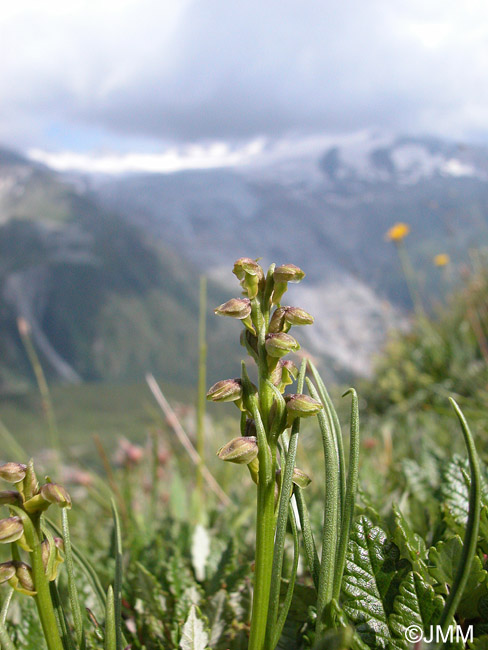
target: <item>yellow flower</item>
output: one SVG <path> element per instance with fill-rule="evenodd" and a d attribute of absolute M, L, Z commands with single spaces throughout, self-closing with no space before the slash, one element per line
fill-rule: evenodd
<path fill-rule="evenodd" d="M 409 234 L 410 230 L 410 226 L 407 224 L 402 222 L 398 222 L 387 231 L 386 236 L 386 240 L 395 242 L 400 241 Z"/>
<path fill-rule="evenodd" d="M 434 258 L 434 265 L 440 267 L 448 265 L 450 262 L 450 257 L 449 255 L 445 253 L 440 253 L 442 254 L 437 254 Z"/>

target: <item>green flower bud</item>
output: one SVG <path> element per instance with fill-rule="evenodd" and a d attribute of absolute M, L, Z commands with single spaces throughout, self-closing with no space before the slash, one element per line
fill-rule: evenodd
<path fill-rule="evenodd" d="M 280 332 L 287 332 L 292 325 L 304 325 L 311 324 L 315 321 L 312 316 L 304 310 L 300 308 L 288 306 L 284 306 L 276 309 L 270 321 L 269 327 L 269 331 L 273 333 Z"/>
<path fill-rule="evenodd" d="M 253 436 L 249 436 L 245 437 L 239 437 L 232 440 L 222 447 L 217 454 L 221 460 L 238 464 L 249 464 L 258 456 L 258 450 L 257 439 Z"/>
<path fill-rule="evenodd" d="M 243 347 L 245 347 L 250 356 L 257 361 L 258 357 L 258 340 L 256 336 L 248 330 L 245 330 L 241 332 L 240 342 Z"/>
<path fill-rule="evenodd" d="M 307 474 L 301 470 L 295 467 L 293 471 L 292 482 L 296 485 L 302 489 L 306 488 L 311 482 L 311 478 Z"/>
<path fill-rule="evenodd" d="M 10 580 L 15 574 L 15 565 L 13 561 L 8 561 L 0 564 L 0 585 Z"/>
<path fill-rule="evenodd" d="M 8 518 L 2 519 L 0 521 L 0 543 L 9 543 L 17 541 L 23 534 L 23 524 L 21 518 L 17 516 L 13 516 Z"/>
<path fill-rule="evenodd" d="M 290 394 L 285 396 L 286 405 L 288 412 L 289 422 L 296 417 L 309 417 L 314 415 L 323 409 L 323 405 L 309 396 L 302 394 Z"/>
<path fill-rule="evenodd" d="M 240 281 L 242 287 L 250 299 L 254 298 L 257 294 L 261 285 L 263 284 L 265 279 L 263 271 L 261 267 L 256 261 L 249 258 L 241 258 L 235 262 L 233 272 Z"/>
<path fill-rule="evenodd" d="M 287 324 L 295 326 L 313 324 L 314 318 L 309 313 L 302 309 L 297 307 L 292 307 L 288 306 L 290 307 L 285 307 L 285 313 L 284 317 Z"/>
<path fill-rule="evenodd" d="M 240 378 L 233 379 L 221 380 L 212 386 L 207 393 L 207 399 L 216 402 L 230 402 L 240 400 L 243 394 L 241 382 Z"/>
<path fill-rule="evenodd" d="M 41 544 L 42 560 L 46 575 L 49 581 L 52 581 L 56 579 L 58 572 L 58 567 L 64 560 L 59 550 L 64 550 L 64 544 L 62 539 L 54 536 L 54 543 L 55 547 L 53 552 L 54 556 L 51 561 L 51 563 L 49 562 L 51 549 L 48 539 L 44 539 Z"/>
<path fill-rule="evenodd" d="M 64 487 L 58 484 L 54 483 L 47 483 L 41 487 L 40 491 L 40 495 L 44 500 L 50 504 L 55 504 L 63 508 L 65 507 L 69 509 L 71 508 L 71 500 L 70 496 Z"/>
<path fill-rule="evenodd" d="M 32 574 L 32 570 L 30 566 L 23 562 L 14 562 L 15 570 L 15 575 L 10 578 L 8 582 L 15 590 L 26 595 L 34 596 L 38 592 L 36 592 Z"/>
<path fill-rule="evenodd" d="M 294 338 L 286 333 L 281 332 L 279 333 L 272 333 L 267 335 L 265 344 L 268 355 L 275 358 L 280 358 L 291 352 L 295 352 L 300 349 L 300 346 Z"/>
<path fill-rule="evenodd" d="M 274 287 L 272 299 L 272 304 L 279 304 L 283 295 L 286 291 L 288 282 L 294 283 L 298 283 L 305 277 L 305 273 L 295 265 L 289 264 L 287 265 L 282 265 L 275 268 L 273 275 L 274 283 Z"/>
<path fill-rule="evenodd" d="M 25 478 L 27 466 L 23 464 L 19 463 L 12 462 L 8 462 L 0 466 L 0 478 L 10 483 L 17 483 L 21 481 Z"/>
<path fill-rule="evenodd" d="M 235 318 L 242 320 L 248 317 L 251 312 L 251 307 L 250 300 L 246 298 L 241 299 L 235 298 L 231 299 L 214 310 L 215 314 Z"/>
<path fill-rule="evenodd" d="M 298 283 L 305 277 L 305 273 L 298 267 L 292 264 L 286 264 L 275 268 L 273 275 L 274 281 L 279 283 L 284 282 Z"/>
<path fill-rule="evenodd" d="M 0 505 L 14 505 L 21 506 L 23 502 L 22 495 L 18 492 L 14 490 L 10 490 L 8 491 L 0 491 Z"/>
<path fill-rule="evenodd" d="M 23 484 L 23 490 L 24 498 L 27 500 L 38 494 L 39 490 L 39 486 L 35 471 L 34 469 L 33 460 L 30 460 L 27 466 L 25 478 Z"/>
<path fill-rule="evenodd" d="M 286 307 L 278 307 L 274 312 L 270 320 L 269 325 L 269 333 L 275 333 L 285 331 L 287 324 L 285 319 Z"/>

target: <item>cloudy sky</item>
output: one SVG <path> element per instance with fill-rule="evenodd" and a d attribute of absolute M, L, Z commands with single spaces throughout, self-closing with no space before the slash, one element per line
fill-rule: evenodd
<path fill-rule="evenodd" d="M 17 0 L 2 4 L 0 22 L 0 143 L 26 151 L 36 149 L 50 152 L 155 154 L 183 146 L 223 152 L 227 142 L 246 151 L 265 139 L 375 129 L 446 136 L 458 140 L 488 142 L 488 3 L 484 0 L 262 0 Z"/>

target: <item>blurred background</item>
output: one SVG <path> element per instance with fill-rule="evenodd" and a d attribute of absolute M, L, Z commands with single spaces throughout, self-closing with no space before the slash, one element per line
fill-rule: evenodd
<path fill-rule="evenodd" d="M 238 283 L 231 273 L 233 261 L 243 256 L 299 265 L 308 277 L 287 295 L 315 316 L 317 324 L 298 333 L 302 346 L 332 383 L 372 381 L 369 400 L 380 412 L 415 395 L 418 404 L 451 390 L 470 378 L 485 401 L 488 354 L 484 248 L 488 242 L 488 8 L 485 2 L 349 0 L 338 2 L 183 0 L 103 0 L 20 0 L 3 5 L 0 19 L 0 420 L 30 445 L 42 444 L 45 426 L 32 363 L 17 324 L 20 316 L 52 390 L 63 439 L 75 444 L 90 433 L 143 436 L 151 416 L 144 374 L 152 371 L 176 400 L 193 405 L 197 380 L 199 277 L 208 277 L 208 384 L 239 373 L 238 325 L 213 315 L 213 307 L 238 294 Z M 390 358 L 378 362 L 390 331 L 405 332 Z M 452 374 L 452 351 L 463 342 L 467 345 L 456 362 L 459 381 Z M 430 339 L 415 329 L 433 318 Z M 409 226 L 399 235 L 390 229 L 399 222 Z M 443 308 L 454 291 L 457 308 Z"/>

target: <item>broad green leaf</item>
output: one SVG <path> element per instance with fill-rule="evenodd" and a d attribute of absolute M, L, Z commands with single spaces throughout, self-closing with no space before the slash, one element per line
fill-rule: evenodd
<path fill-rule="evenodd" d="M 348 618 L 355 626 L 363 641 L 371 648 L 384 648 L 390 650 L 403 647 L 389 626 L 389 619 L 398 592 L 400 582 L 410 569 L 410 564 L 405 560 L 400 558 L 400 553 L 396 545 L 388 541 L 383 529 L 374 526 L 370 520 L 361 515 L 352 530 L 343 583 L 343 589 L 345 596 L 343 608 Z"/>
<path fill-rule="evenodd" d="M 442 541 L 429 550 L 429 572 L 436 582 L 436 590 L 444 594 L 448 593 L 449 587 L 452 583 L 460 560 L 463 546 L 460 536 L 454 536 L 446 541 Z M 474 556 L 468 579 L 457 613 L 463 618 L 469 619 L 478 617 L 480 600 L 488 594 L 488 572 L 484 570 L 480 557 Z"/>
<path fill-rule="evenodd" d="M 192 605 L 189 612 L 188 617 L 183 627 L 181 640 L 179 646 L 181 650 L 206 650 L 209 639 L 209 636 L 205 629 L 204 622 L 198 617 L 196 605 Z"/>
<path fill-rule="evenodd" d="M 446 467 L 443 473 L 441 488 L 441 496 L 444 504 L 445 516 L 447 522 L 451 529 L 462 536 L 464 532 L 468 516 L 469 506 L 469 498 L 470 478 L 468 461 L 456 456 Z M 482 541 L 482 547 L 486 552 L 488 549 L 488 518 L 487 514 L 488 502 L 488 486 L 485 480 L 482 480 L 482 505 L 483 511 L 481 517 L 479 534 Z"/>
<path fill-rule="evenodd" d="M 435 625 L 439 619 L 443 609 L 444 601 L 440 595 L 436 595 L 433 588 L 423 580 L 422 576 L 416 572 L 410 572 L 402 582 L 394 604 L 394 610 L 390 617 L 390 626 L 399 639 L 404 639 L 407 628 L 412 625 L 417 625 L 428 634 L 430 630 L 430 626 Z"/>
<path fill-rule="evenodd" d="M 470 650 L 488 650 L 488 635 L 484 635 L 480 637 L 479 637 L 473 641 L 474 642 L 469 645 Z"/>
<path fill-rule="evenodd" d="M 425 543 L 421 536 L 413 532 L 412 528 L 398 508 L 394 504 L 393 509 L 395 520 L 395 528 L 393 532 L 393 541 L 399 549 L 401 557 L 410 561 L 413 570 L 421 574 L 424 579 L 429 578 L 426 562 L 427 556 L 427 552 Z"/>

